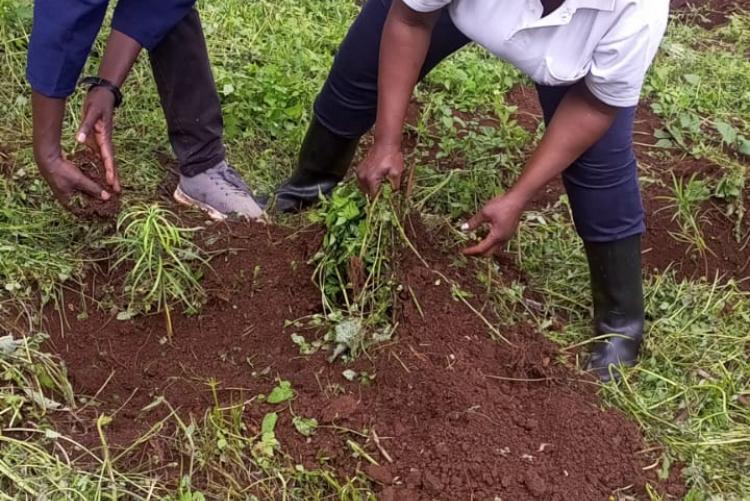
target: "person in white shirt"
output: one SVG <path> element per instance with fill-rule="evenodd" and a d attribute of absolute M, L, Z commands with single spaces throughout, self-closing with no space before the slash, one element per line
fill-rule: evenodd
<path fill-rule="evenodd" d="M 375 141 L 356 173 L 362 189 L 373 196 L 385 179 L 398 188 L 404 166 L 401 145 L 402 129 L 409 101 L 416 83 L 441 61 L 472 40 L 519 69 L 535 82 L 547 126 L 544 136 L 516 183 L 505 193 L 494 198 L 464 226 L 468 231 L 486 225 L 490 231 L 481 242 L 463 251 L 470 256 L 488 255 L 514 235 L 523 210 L 536 193 L 560 173 L 570 200 L 576 229 L 584 242 L 590 270 L 596 337 L 587 367 L 603 381 L 619 377 L 618 367 L 635 365 L 643 338 L 644 316 L 640 235 L 646 230 L 632 141 L 635 112 L 645 76 L 666 30 L 670 0 L 369 0 L 342 43 L 328 78 L 315 104 L 315 115 L 304 142 L 296 172 L 277 191 L 277 209 L 291 212 L 316 202 L 320 193 L 328 194 L 346 174 L 361 136 L 375 124 Z"/>

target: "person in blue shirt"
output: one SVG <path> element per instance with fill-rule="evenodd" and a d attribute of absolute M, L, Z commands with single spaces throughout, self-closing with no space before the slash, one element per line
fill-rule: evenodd
<path fill-rule="evenodd" d="M 248 187 L 225 159 L 221 110 L 199 16 L 194 7 L 195 0 L 120 0 L 114 10 L 111 33 L 96 77 L 88 77 L 81 82 L 88 90 L 83 109 L 83 117 L 76 138 L 100 155 L 105 170 L 107 186 L 101 186 L 84 175 L 76 165 L 66 159 L 61 148 L 62 127 L 66 100 L 75 90 L 93 43 L 102 25 L 108 6 L 108 0 L 35 0 L 34 17 L 28 55 L 27 78 L 32 88 L 34 156 L 41 173 L 60 202 L 66 207 L 71 196 L 79 192 L 105 201 L 121 190 L 112 138 L 114 112 L 124 99 L 120 89 L 142 49 L 147 50 L 166 120 L 170 141 L 180 166 L 180 180 L 173 197 L 179 202 L 200 208 L 216 219 L 222 219 L 231 213 L 257 220 L 263 216 L 263 211 L 254 199 Z"/>

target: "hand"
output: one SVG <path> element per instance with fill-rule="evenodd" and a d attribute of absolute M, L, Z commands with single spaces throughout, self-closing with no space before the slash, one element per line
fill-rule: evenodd
<path fill-rule="evenodd" d="M 102 189 L 98 184 L 84 175 L 76 165 L 59 155 L 47 161 L 39 162 L 39 168 L 41 173 L 51 188 L 57 200 L 65 207 L 69 209 L 69 200 L 71 196 L 78 192 L 84 193 L 94 198 L 105 200 L 109 200 L 110 195 L 107 191 Z"/>
<path fill-rule="evenodd" d="M 95 87 L 90 90 L 83 105 L 83 116 L 82 123 L 77 133 L 76 138 L 78 142 L 86 145 L 102 160 L 105 171 L 106 181 L 116 194 L 121 191 L 112 142 L 113 119 L 115 98 L 108 89 L 101 87 Z"/>
<path fill-rule="evenodd" d="M 357 179 L 361 190 L 371 197 L 374 197 L 377 193 L 383 180 L 387 178 L 395 190 L 399 189 L 401 181 L 401 177 L 404 167 L 403 156 L 399 148 L 382 148 L 377 145 L 370 149 L 365 159 L 356 169 Z"/>
<path fill-rule="evenodd" d="M 463 254 L 470 256 L 487 256 L 492 254 L 496 248 L 511 239 L 515 233 L 522 213 L 525 206 L 523 199 L 516 196 L 511 192 L 507 194 L 494 198 L 461 229 L 468 231 L 474 230 L 485 224 L 489 224 L 489 234 L 478 244 L 464 250 Z"/>

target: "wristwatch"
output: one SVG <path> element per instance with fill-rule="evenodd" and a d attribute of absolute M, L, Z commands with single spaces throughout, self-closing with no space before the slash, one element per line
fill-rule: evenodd
<path fill-rule="evenodd" d="M 91 76 L 85 78 L 80 81 L 79 86 L 87 87 L 87 91 L 90 91 L 94 88 L 99 87 L 103 87 L 112 92 L 115 99 L 114 106 L 116 108 L 122 104 L 123 100 L 123 96 L 120 88 L 108 80 L 99 77 Z"/>

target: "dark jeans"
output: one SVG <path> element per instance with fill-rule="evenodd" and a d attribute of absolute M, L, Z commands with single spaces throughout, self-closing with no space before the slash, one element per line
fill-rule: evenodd
<path fill-rule="evenodd" d="M 563 179 L 570 201 L 577 231 L 584 240 L 592 242 L 610 242 L 645 232 L 644 216 L 637 174 L 637 164 L 632 145 L 635 107 L 621 109 L 612 126 L 603 137 L 563 173 Z M 338 52 L 327 80 L 315 103 L 315 114 L 322 124 L 336 134 L 349 138 L 357 138 L 369 130 L 375 122 L 377 106 L 377 80 L 380 38 L 391 0 L 369 0 L 350 29 Z M 452 24 L 448 11 L 444 9 L 434 30 L 431 45 L 421 74 L 422 78 L 440 62 L 471 41 Z M 569 87 L 536 86 L 546 122 L 550 120 Z"/>
<path fill-rule="evenodd" d="M 167 124 L 169 138 L 183 175 L 194 176 L 216 165 L 225 158 L 225 148 L 223 142 L 223 124 L 221 107 L 209 61 L 207 49 L 198 12 L 193 10 L 148 54 Z"/>

